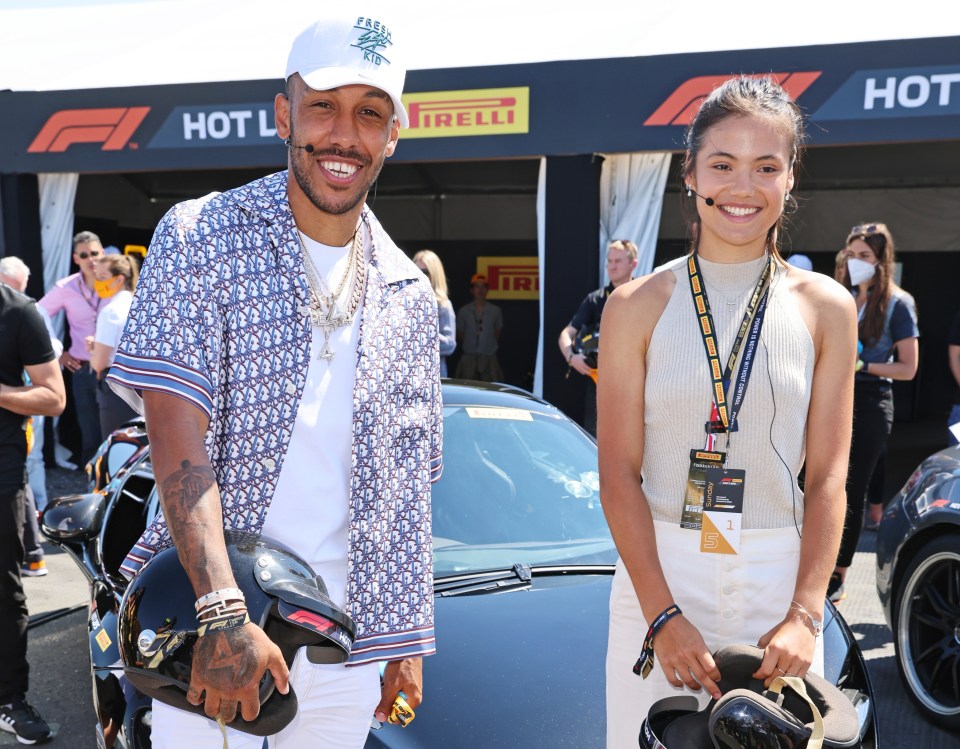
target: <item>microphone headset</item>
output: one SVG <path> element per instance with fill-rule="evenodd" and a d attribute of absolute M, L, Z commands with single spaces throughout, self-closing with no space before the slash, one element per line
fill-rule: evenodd
<path fill-rule="evenodd" d="M 694 195 L 704 200 L 706 206 L 711 207 L 715 204 L 714 198 L 709 197 L 705 197 L 701 195 L 692 189 L 689 184 L 687 186 L 686 184 L 687 196 Z"/>
<path fill-rule="evenodd" d="M 313 153 L 315 149 L 312 144 L 300 145 L 292 144 L 290 138 L 286 138 L 283 142 L 287 147 L 292 148 L 296 148 L 305 150 L 308 154 Z M 712 205 L 712 201 L 708 204 Z"/>

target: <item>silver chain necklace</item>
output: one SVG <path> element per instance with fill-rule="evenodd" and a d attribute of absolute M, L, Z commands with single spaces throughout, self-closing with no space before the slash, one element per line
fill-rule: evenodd
<path fill-rule="evenodd" d="M 330 337 L 339 329 L 351 324 L 360 305 L 365 289 L 365 264 L 363 246 L 363 219 L 361 215 L 353 240 L 344 271 L 335 292 L 331 292 L 322 275 L 318 272 L 304 243 L 302 233 L 297 228 L 297 236 L 302 249 L 310 293 L 309 312 L 312 324 L 320 329 L 323 336 L 323 344 L 318 357 L 330 364 L 335 356 L 329 345 Z M 352 280 L 350 294 L 345 310 L 341 303 L 341 298 L 348 285 L 348 280 Z"/>

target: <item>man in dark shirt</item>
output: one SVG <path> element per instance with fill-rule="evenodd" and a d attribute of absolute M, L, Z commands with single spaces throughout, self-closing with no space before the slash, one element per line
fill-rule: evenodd
<path fill-rule="evenodd" d="M 629 240 L 618 239 L 611 242 L 608 246 L 606 262 L 607 275 L 610 280 L 607 286 L 596 290 L 587 295 L 568 325 L 561 331 L 558 341 L 559 348 L 570 368 L 587 377 L 587 387 L 585 421 L 584 426 L 591 434 L 596 434 L 596 384 L 591 376 L 592 370 L 582 353 L 576 351 L 575 344 L 578 333 L 587 330 L 599 330 L 601 315 L 607 298 L 614 289 L 630 280 L 638 264 L 638 249 L 635 243 Z"/>
<path fill-rule="evenodd" d="M 27 443 L 26 423 L 30 415 L 58 416 L 63 410 L 66 401 L 63 380 L 45 324 L 33 301 L 5 284 L 0 283 L 0 729 L 15 734 L 21 743 L 31 744 L 49 738 L 50 730 L 39 714 L 25 699 L 28 688 L 27 637 L 28 613 L 19 568 L 24 560 L 23 530 Z M 23 385 L 24 370 L 29 377 L 30 385 Z"/>

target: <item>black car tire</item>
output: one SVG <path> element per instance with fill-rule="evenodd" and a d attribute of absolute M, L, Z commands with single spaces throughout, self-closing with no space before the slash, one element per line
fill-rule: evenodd
<path fill-rule="evenodd" d="M 907 567 L 895 595 L 894 638 L 898 670 L 912 699 L 922 713 L 932 722 L 951 731 L 960 731 L 960 540 L 955 533 L 933 539 L 920 548 Z"/>

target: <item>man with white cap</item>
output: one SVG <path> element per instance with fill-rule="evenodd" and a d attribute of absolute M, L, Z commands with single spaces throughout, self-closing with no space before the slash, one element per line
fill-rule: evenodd
<path fill-rule="evenodd" d="M 434 652 L 430 484 L 439 477 L 442 421 L 435 297 L 427 280 L 389 238 L 364 201 L 408 118 L 400 99 L 405 75 L 399 41 L 380 17 L 352 16 L 319 20 L 296 38 L 288 58 L 285 89 L 275 100 L 276 131 L 288 147 L 288 169 L 231 191 L 176 205 L 159 224 L 145 262 L 127 326 L 108 379 L 116 389 L 141 391 L 163 513 L 129 553 L 123 572 L 132 577 L 158 551 L 174 543 L 200 604 L 215 599 L 234 610 L 244 607 L 224 549 L 222 527 L 258 532 L 290 548 L 322 577 L 331 596 L 357 623 L 357 636 L 347 665 L 313 665 L 300 652 L 289 672 L 278 649 L 255 624 L 246 624 L 200 636 L 195 647 L 188 700 L 229 726 L 238 714 L 251 720 L 258 712 L 257 686 L 268 669 L 282 693 L 292 684 L 300 706 L 297 717 L 276 736 L 280 746 L 363 747 L 372 717 L 384 721 L 401 692 L 412 709 L 421 701 L 421 657 Z M 216 723 L 169 706 L 154 704 L 153 743 L 156 749 L 222 745 Z M 260 749 L 260 738 L 227 729 L 230 748 Z"/>

